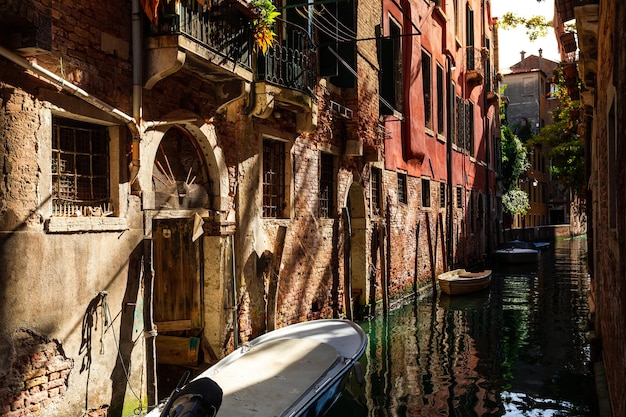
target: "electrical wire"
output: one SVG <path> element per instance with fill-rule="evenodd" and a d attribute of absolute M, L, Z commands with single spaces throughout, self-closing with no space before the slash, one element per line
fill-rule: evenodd
<path fill-rule="evenodd" d="M 331 12 L 327 9 L 325 5 L 321 5 L 322 10 L 328 14 L 337 24 L 338 26 L 342 28 L 342 31 L 346 33 L 350 38 L 356 39 L 356 32 L 351 28 L 350 28 L 344 24 Z"/>
<path fill-rule="evenodd" d="M 139 404 L 142 404 L 142 397 L 136 393 L 130 382 L 130 376 L 125 364 L 124 359 L 122 356 L 120 345 L 117 336 L 113 327 L 113 320 L 111 320 L 111 314 L 109 306 L 107 300 L 106 294 L 104 294 L 101 301 L 103 309 L 105 310 L 105 317 L 109 323 L 109 327 L 105 331 L 110 328 L 112 332 L 114 339 L 119 359 L 129 388 L 132 393 L 139 402 Z"/>
<path fill-rule="evenodd" d="M 355 36 L 350 33 L 340 29 L 334 22 L 323 16 L 321 12 L 314 10 L 313 13 L 303 7 L 298 7 L 294 9 L 301 17 L 312 23 L 312 25 L 325 34 L 338 42 L 351 42 L 355 40 Z"/>
<path fill-rule="evenodd" d="M 329 28 L 323 24 L 322 24 L 316 19 L 311 19 L 308 13 L 297 8 L 295 10 L 301 17 L 310 21 L 313 26 L 325 34 L 336 40 L 343 42 L 349 41 L 350 39 L 340 38 L 335 34 L 330 31 L 335 28 Z"/>

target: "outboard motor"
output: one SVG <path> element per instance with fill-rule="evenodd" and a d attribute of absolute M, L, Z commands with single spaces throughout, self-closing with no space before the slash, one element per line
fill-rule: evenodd
<path fill-rule="evenodd" d="M 217 383 L 208 377 L 199 378 L 192 381 L 181 389 L 188 377 L 189 373 L 187 372 L 173 392 L 159 416 L 164 417 L 215 417 L 221 405 L 223 392 Z"/>

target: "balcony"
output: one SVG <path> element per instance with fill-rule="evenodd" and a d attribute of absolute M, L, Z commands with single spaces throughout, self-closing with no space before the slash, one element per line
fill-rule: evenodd
<path fill-rule="evenodd" d="M 251 23 L 253 16 L 246 6 L 235 1 L 214 1 L 210 7 L 203 7 L 197 1 L 183 0 L 179 2 L 171 2 L 159 16 L 158 24 L 150 24 L 146 38 L 146 62 L 145 87 L 150 89 L 160 80 L 184 68 L 209 81 L 220 82 L 223 92 L 220 96 L 224 104 L 244 95 L 245 83 L 253 81 L 253 49 L 251 37 Z"/>
<path fill-rule="evenodd" d="M 316 124 L 316 112 L 315 93 L 317 81 L 317 48 L 308 32 L 302 27 L 280 19 L 276 21 L 274 30 L 277 35 L 277 42 L 264 54 L 258 53 L 255 75 L 256 102 L 252 114 L 261 118 L 269 117 L 275 106 L 297 113 L 298 130 L 310 131 Z"/>
<path fill-rule="evenodd" d="M 213 0 L 211 7 L 203 8 L 196 0 L 183 0 L 177 3 L 173 1 L 165 7 L 170 9 L 159 16 L 158 24 L 151 24 L 147 39 L 147 70 L 145 87 L 150 89 L 160 80 L 178 71 L 183 67 L 210 81 L 219 82 L 222 90 L 220 107 L 251 93 L 253 100 L 250 114 L 262 118 L 268 117 L 276 105 L 296 113 L 302 129 L 307 131 L 315 121 L 315 91 L 317 80 L 316 65 L 316 48 L 309 34 L 301 27 L 279 19 L 275 22 L 276 43 L 264 54 L 254 48 L 252 22 L 255 17 L 253 9 L 243 0 Z"/>
<path fill-rule="evenodd" d="M 579 74 L 587 90 L 594 91 L 596 84 L 597 63 L 598 55 L 598 44 L 599 4 L 589 4 L 575 7 L 576 24 L 579 43 Z"/>
<path fill-rule="evenodd" d="M 555 5 L 556 11 L 560 18 L 561 22 L 565 23 L 575 18 L 575 8 L 581 6 L 592 4 L 598 4 L 599 0 L 555 0 Z"/>
<path fill-rule="evenodd" d="M 489 56 L 489 52 L 486 48 L 470 47 L 466 47 L 465 51 L 466 53 L 466 63 L 465 80 L 470 86 L 474 87 L 482 84 L 485 79 L 485 64 Z"/>

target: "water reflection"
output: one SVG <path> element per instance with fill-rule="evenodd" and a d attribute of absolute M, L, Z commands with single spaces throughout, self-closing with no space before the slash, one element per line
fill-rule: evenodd
<path fill-rule="evenodd" d="M 573 239 L 557 243 L 543 254 L 540 264 L 526 270 L 495 270 L 490 289 L 472 295 L 451 297 L 442 294 L 430 299 L 414 302 L 392 312 L 386 319 L 380 318 L 362 324 L 370 339 L 368 349 L 362 360 L 366 383 L 361 387 L 353 382 L 347 387 L 346 395 L 331 412 L 331 416 L 592 416 L 595 402 L 593 379 L 590 370 L 590 348 L 585 336 L 588 312 L 586 292 L 590 288 L 584 260 L 586 243 L 584 239 Z"/>

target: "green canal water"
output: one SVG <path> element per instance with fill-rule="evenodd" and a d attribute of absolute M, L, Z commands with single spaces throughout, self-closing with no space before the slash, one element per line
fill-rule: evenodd
<path fill-rule="evenodd" d="M 406 304 L 394 310 L 387 316 L 360 323 L 369 338 L 369 345 L 361 361 L 364 382 L 360 385 L 352 378 L 340 399 L 329 413 L 328 417 L 375 416 L 594 416 L 596 407 L 595 387 L 591 365 L 592 349 L 585 335 L 589 330 L 587 292 L 589 288 L 589 278 L 586 269 L 586 240 L 581 237 L 557 242 L 543 252 L 540 264 L 514 268 L 495 267 L 490 288 L 480 293 L 451 297 L 438 294 Z"/>

